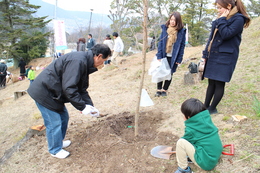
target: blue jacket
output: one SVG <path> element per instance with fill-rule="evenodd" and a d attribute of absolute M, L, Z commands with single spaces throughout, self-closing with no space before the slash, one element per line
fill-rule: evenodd
<path fill-rule="evenodd" d="M 178 31 L 177 38 L 177 39 L 173 46 L 172 53 L 171 63 L 169 64 L 171 68 L 171 72 L 172 74 L 177 71 L 176 70 L 178 65 L 177 66 L 176 62 L 181 63 L 182 61 L 184 52 L 186 36 L 186 30 L 187 29 L 183 28 L 182 29 Z M 158 45 L 158 51 L 156 55 L 158 60 L 166 57 L 166 45 L 168 36 L 167 29 L 166 25 L 161 25 L 162 31 Z"/>
<path fill-rule="evenodd" d="M 95 44 L 95 40 L 92 38 L 90 38 L 87 42 L 87 49 L 91 49 Z"/>
<path fill-rule="evenodd" d="M 207 61 L 204 71 L 204 77 L 215 80 L 225 82 L 229 82 L 235 69 L 239 53 L 239 46 L 241 42 L 241 36 L 243 29 L 245 23 L 246 17 L 239 13 L 234 14 L 230 19 L 226 20 L 226 17 L 222 17 L 213 21 L 212 26 L 211 33 L 208 42 L 204 51 L 203 52 L 203 58 L 208 60 Z M 215 28 L 219 28 L 212 43 L 210 54 L 208 51 L 209 42 L 211 41 Z"/>

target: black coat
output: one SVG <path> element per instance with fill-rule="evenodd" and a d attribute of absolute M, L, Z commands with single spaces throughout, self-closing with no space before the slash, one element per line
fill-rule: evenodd
<path fill-rule="evenodd" d="M 18 65 L 19 68 L 20 66 L 20 73 L 24 73 L 27 71 L 25 70 L 26 62 L 22 60 L 21 60 Z"/>
<path fill-rule="evenodd" d="M 4 63 L 0 63 L 0 76 L 6 76 L 7 75 L 7 71 L 6 73 L 7 69 L 7 65 Z"/>
<path fill-rule="evenodd" d="M 84 109 L 86 104 L 93 106 L 93 103 L 87 91 L 86 91 L 89 85 L 89 75 L 97 70 L 97 68 L 93 67 L 94 63 L 93 54 L 91 50 L 87 52 L 74 52 L 66 54 L 62 56 L 54 61 L 45 69 L 38 75 L 34 81 L 27 90 L 29 94 L 34 100 L 50 110 L 57 112 L 62 111 L 65 103 L 69 102 L 77 109 L 81 111 Z"/>
<path fill-rule="evenodd" d="M 226 21 L 226 17 L 222 17 L 212 22 L 212 28 L 208 43 L 203 53 L 203 58 L 207 59 L 207 61 L 204 72 L 204 77 L 215 80 L 225 82 L 229 82 L 235 69 L 239 53 L 239 46 L 241 42 L 241 36 L 246 19 L 241 13 L 236 13 L 234 16 L 227 20 Z M 219 28 L 216 34 L 209 54 L 208 50 L 209 41 L 212 39 L 215 28 Z"/>

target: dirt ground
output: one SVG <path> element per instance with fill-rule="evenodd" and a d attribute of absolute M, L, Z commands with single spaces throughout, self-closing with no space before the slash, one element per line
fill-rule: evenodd
<path fill-rule="evenodd" d="M 34 136 L 20 146 L 9 159 L 0 162 L 0 172 L 11 173 L 19 172 L 30 173 L 36 172 L 49 173 L 68 172 L 81 173 L 171 173 L 178 169 L 174 155 L 170 160 L 159 159 L 150 155 L 151 148 L 160 145 L 167 145 L 175 147 L 176 140 L 183 135 L 184 124 L 180 108 L 182 102 L 191 97 L 195 97 L 203 101 L 207 84 L 207 81 L 201 81 L 194 85 L 183 85 L 183 74 L 188 71 L 187 67 L 190 59 L 195 57 L 197 62 L 201 56 L 202 47 L 186 47 L 184 59 L 188 61 L 179 67 L 178 71 L 174 74 L 174 79 L 170 87 L 168 97 L 154 97 L 157 84 L 151 83 L 151 79 L 146 70 L 144 86 L 155 105 L 147 107 L 140 107 L 139 134 L 136 138 L 134 132 L 135 118 L 142 67 L 142 55 L 140 54 L 120 58 L 124 59 L 119 69 L 108 67 L 90 75 L 90 86 L 88 90 L 97 109 L 103 114 L 107 114 L 107 116 L 99 118 L 84 116 L 70 104 L 66 105 L 70 115 L 70 121 L 66 139 L 72 140 L 72 145 L 66 149 L 72 154 L 67 158 L 62 160 L 51 157 L 47 150 L 47 144 L 45 136 Z M 216 173 L 250 173 L 260 172 L 259 119 L 250 117 L 240 122 L 233 121 L 232 115 L 241 113 L 240 108 L 247 106 L 250 110 L 248 105 L 244 104 L 245 96 L 241 96 L 240 100 L 234 100 L 229 104 L 243 103 L 235 109 L 224 103 L 232 92 L 232 87 L 238 83 L 244 83 L 239 69 L 245 68 L 246 58 L 237 65 L 237 73 L 234 77 L 233 83 L 227 85 L 227 93 L 219 107 L 220 114 L 212 115 L 212 120 L 218 128 L 223 144 L 235 144 L 235 156 L 223 155 L 215 169 L 207 172 Z M 14 101 L 13 92 L 21 90 L 26 90 L 29 85 L 28 79 L 14 83 L 8 83 L 5 89 L 0 90 L 0 127 L 0 157 L 4 156 L 5 152 L 23 138 L 30 127 L 43 123 L 41 116 L 34 102 L 27 94 Z M 39 74 L 44 66 L 51 62 L 51 58 L 38 58 L 30 64 L 42 68 L 36 72 Z M 147 71 L 156 52 L 147 52 L 146 67 Z M 250 80 L 256 82 L 259 90 L 259 72 L 251 71 L 253 76 Z M 194 173 L 205 172 L 190 163 Z M 18 74 L 18 70 L 13 70 L 14 75 Z"/>

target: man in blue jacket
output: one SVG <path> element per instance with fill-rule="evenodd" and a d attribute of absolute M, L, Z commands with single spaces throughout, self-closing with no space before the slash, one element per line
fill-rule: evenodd
<path fill-rule="evenodd" d="M 92 34 L 88 34 L 87 48 L 89 50 L 96 44 L 95 41 L 96 40 L 92 38 Z"/>
<path fill-rule="evenodd" d="M 103 64 L 111 55 L 111 51 L 107 45 L 101 44 L 97 44 L 90 50 L 86 52 L 81 51 L 69 53 L 62 56 L 54 61 L 43 71 L 39 74 L 30 86 L 28 90 L 29 95 L 35 100 L 36 104 L 42 115 L 46 129 L 46 133 L 48 144 L 48 149 L 52 156 L 61 159 L 65 158 L 71 154 L 67 151 L 63 150 L 63 148 L 67 147 L 72 143 L 69 140 L 63 141 L 65 137 L 69 119 L 69 114 L 64 104 L 69 102 L 77 109 L 83 113 L 84 115 L 99 116 L 99 112 L 93 105 L 93 103 L 87 91 L 89 84 L 89 74 L 97 71 L 97 67 Z"/>

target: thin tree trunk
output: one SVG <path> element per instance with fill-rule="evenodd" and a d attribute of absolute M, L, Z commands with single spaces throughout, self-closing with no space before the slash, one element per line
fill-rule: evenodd
<path fill-rule="evenodd" d="M 144 15 L 143 28 L 143 48 L 142 52 L 143 56 L 142 67 L 142 74 L 140 84 L 138 96 L 138 100 L 136 109 L 135 120 L 135 136 L 138 136 L 139 132 L 138 133 L 139 127 L 138 128 L 139 117 L 139 112 L 140 106 L 141 94 L 143 86 L 144 81 L 145 69 L 146 56 L 147 44 L 147 18 L 148 4 L 148 0 L 143 0 Z"/>

